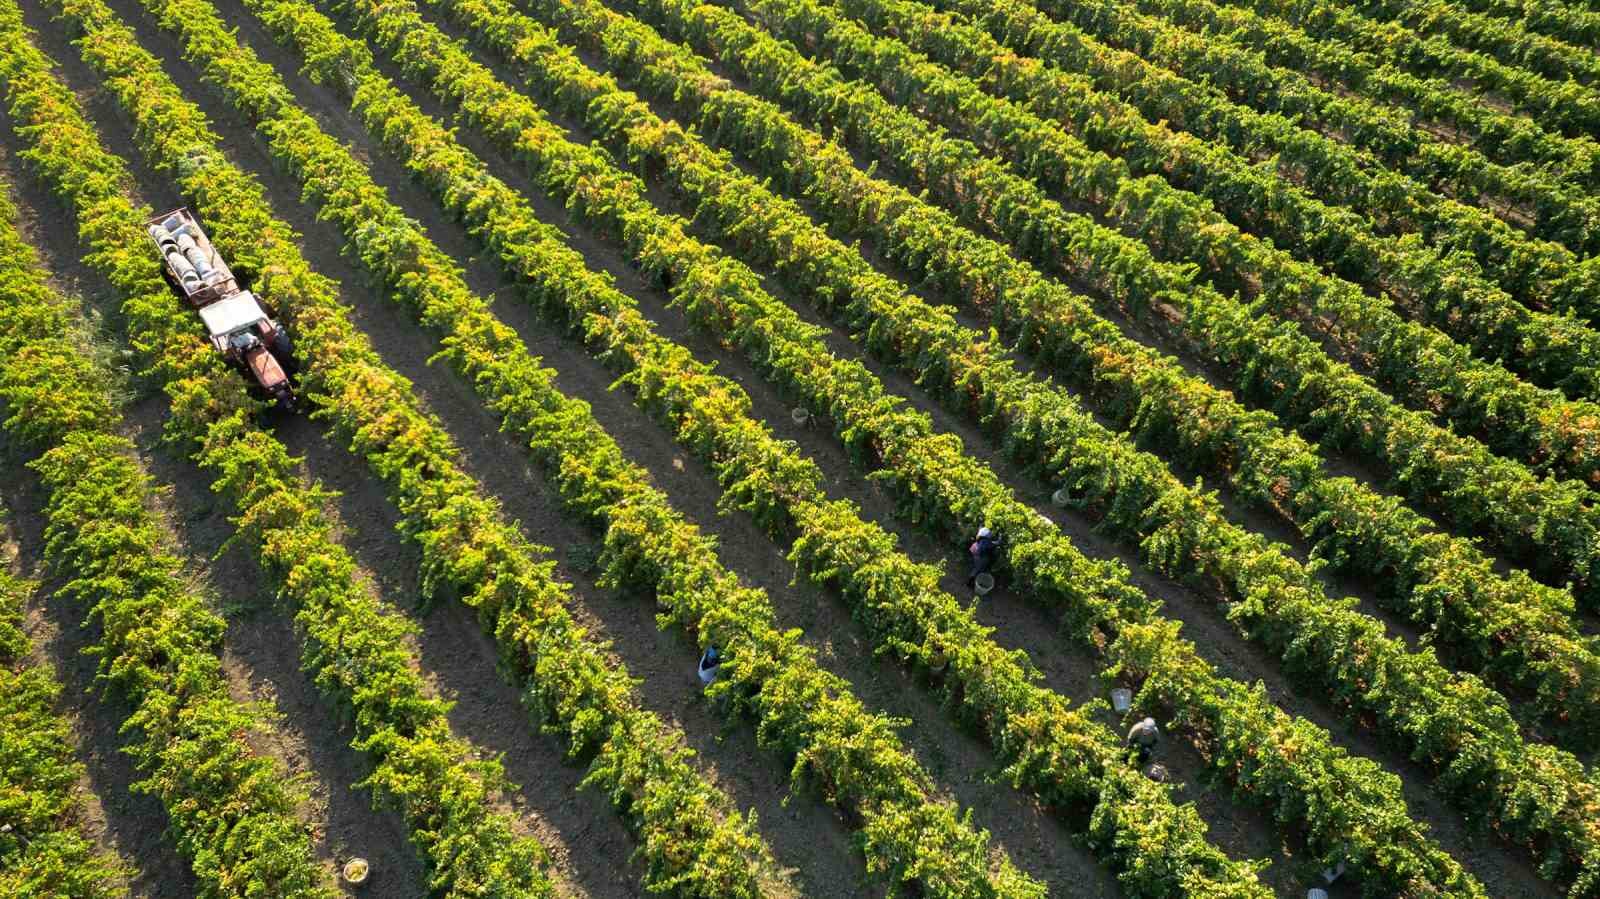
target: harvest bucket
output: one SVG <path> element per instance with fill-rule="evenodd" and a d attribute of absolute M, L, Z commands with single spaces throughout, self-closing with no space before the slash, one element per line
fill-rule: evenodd
<path fill-rule="evenodd" d="M 1071 497 L 1066 487 L 1063 487 L 1056 490 L 1052 496 L 1052 501 L 1055 506 L 1064 508 L 1071 504 Z"/>
<path fill-rule="evenodd" d="M 1306 899 L 1329 899 L 1329 895 L 1325 889 L 1314 887 L 1307 890 Z"/>
<path fill-rule="evenodd" d="M 1111 690 L 1111 697 L 1113 708 L 1117 713 L 1125 713 L 1131 708 L 1132 692 L 1129 688 L 1118 687 Z"/>
<path fill-rule="evenodd" d="M 340 871 L 345 882 L 353 886 L 363 886 L 370 877 L 370 866 L 367 860 L 360 857 L 349 859 L 342 867 Z"/>
<path fill-rule="evenodd" d="M 806 425 L 810 418 L 810 414 L 808 410 L 802 407 L 794 407 L 791 411 L 791 415 L 793 422 L 797 425 Z"/>
<path fill-rule="evenodd" d="M 1158 763 L 1155 763 L 1148 766 L 1145 770 L 1146 776 L 1151 780 L 1157 783 L 1167 783 L 1170 779 L 1170 773 L 1166 767 Z"/>
<path fill-rule="evenodd" d="M 979 595 L 986 595 L 994 588 L 995 584 L 994 578 L 990 573 L 985 572 L 977 574 L 974 580 L 975 592 Z"/>

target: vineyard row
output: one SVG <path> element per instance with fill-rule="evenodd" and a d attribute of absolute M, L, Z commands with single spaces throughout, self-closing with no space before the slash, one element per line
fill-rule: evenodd
<path fill-rule="evenodd" d="M 1325 134 L 1336 134 L 1400 171 L 1465 202 L 1481 205 L 1508 204 L 1529 220 L 1529 229 L 1538 236 L 1562 243 L 1584 256 L 1600 247 L 1600 201 L 1577 188 L 1564 186 L 1513 166 L 1494 163 L 1476 151 L 1431 136 L 1411 126 L 1406 117 L 1358 95 L 1339 94 L 1316 86 L 1302 72 L 1268 65 L 1259 52 L 1238 46 L 1225 35 L 1193 33 L 1168 20 L 1171 7 L 1191 0 L 1141 0 L 1138 7 L 1122 0 L 1096 0 L 1090 3 L 1066 3 L 1061 0 L 1033 0 L 1037 10 L 1062 21 L 1069 21 L 1113 45 L 1130 51 L 1193 80 L 1208 80 L 1233 100 L 1308 122 Z M 967 0 L 936 0 L 944 8 Z"/>
<path fill-rule="evenodd" d="M 1042 229 L 1034 207 L 991 196 L 988 183 L 953 183 L 967 157 L 936 166 L 945 157 L 931 150 L 912 156 L 929 138 L 927 123 L 895 116 L 895 108 L 723 9 L 664 2 L 633 3 L 630 9 L 730 66 L 758 92 L 774 97 L 812 123 L 868 140 L 878 159 L 905 160 L 904 173 L 981 227 L 1003 228 L 1018 248 L 1070 266 L 1063 273 L 1093 280 L 1107 303 L 1168 314 L 1148 318 L 1229 374 L 1235 388 L 1269 406 L 1332 448 L 1352 448 L 1388 467 L 1394 484 L 1415 500 L 1427 503 L 1467 532 L 1487 531 L 1537 573 L 1589 595 L 1597 556 L 1597 515 L 1589 491 L 1575 482 L 1536 477 L 1522 464 L 1495 456 L 1480 444 L 1432 423 L 1427 415 L 1400 406 L 1347 367 L 1330 360 L 1319 345 L 1289 323 L 1255 316 L 1251 306 L 1191 282 L 1187 273 L 1154 261 L 1145 245 L 1086 223 L 1082 241 Z M 890 256 L 931 285 L 977 307 L 1050 354 L 1070 352 L 1083 327 L 1102 327 L 1090 304 L 1011 257 L 1003 246 L 977 238 L 953 219 L 908 193 L 859 190 L 819 189 L 780 120 L 737 100 L 733 92 L 719 90 L 709 103 L 700 91 L 676 101 L 690 103 L 704 133 L 733 144 L 748 158 L 789 162 L 769 169 L 798 180 L 846 226 L 870 232 Z M 867 205 L 862 197 L 875 195 L 885 200 Z M 1079 222 L 1066 216 L 1042 221 Z M 1030 192 L 1031 184 L 1008 182 Z"/>
<path fill-rule="evenodd" d="M 933 4 L 943 10 L 963 14 L 1013 51 L 1052 63 L 1063 72 L 1083 72 L 1095 87 L 1136 107 L 1149 122 L 1166 121 L 1200 139 L 1231 147 L 1238 154 L 1279 173 L 1330 204 L 1349 207 L 1368 216 L 1380 233 L 1395 234 L 1416 231 L 1446 256 L 1457 250 L 1469 254 L 1511 293 L 1538 308 L 1573 311 L 1594 322 L 1593 286 L 1597 262 L 1579 263 L 1572 252 L 1557 243 L 1535 240 L 1481 209 L 1455 201 L 1398 172 L 1373 166 L 1366 155 L 1278 113 L 1257 111 L 1245 103 L 1236 103 L 1203 76 L 1194 81 L 1134 53 L 1102 42 L 1069 22 L 1052 20 L 1024 0 L 945 0 Z"/>
<path fill-rule="evenodd" d="M 434 593 L 452 590 L 479 609 L 499 638 L 505 659 L 528 683 L 528 699 L 542 723 L 567 734 L 574 757 L 591 757 L 590 780 L 623 809 L 645 842 L 646 883 L 688 896 L 755 896 L 765 852 L 747 822 L 729 813 L 730 802 L 695 772 L 681 737 L 635 705 L 631 680 L 592 639 L 583 637 L 565 609 L 567 587 L 551 580 L 550 564 L 533 559 L 535 549 L 516 538 L 481 491 L 451 466 L 456 454 L 435 424 L 417 412 L 405 381 L 353 353 L 343 368 L 312 367 L 344 378 L 356 389 L 392 384 L 367 405 L 343 407 L 335 424 L 374 442 L 363 450 L 376 471 L 402 474 L 408 461 L 437 474 L 433 483 L 411 486 L 424 500 L 402 505 L 403 515 L 423 546 L 427 578 Z M 32 152 L 50 181 L 96 229 L 84 231 L 110 278 L 128 293 L 130 321 L 144 337 L 135 343 L 159 364 L 177 408 L 214 416 L 214 375 L 186 374 L 182 364 L 216 366 L 215 354 L 193 338 L 193 323 L 148 264 L 140 216 L 117 192 L 117 180 L 87 178 L 90 173 L 122 171 L 122 163 L 102 149 L 69 92 L 51 78 L 45 59 L 34 50 L 26 79 L 7 80 L 18 113 L 30 116 L 29 137 L 46 142 Z M 214 185 L 201 195 L 237 202 L 232 212 L 247 221 L 239 232 L 216 231 L 235 253 L 260 246 L 256 270 L 286 294 L 326 298 L 331 287 L 281 246 L 286 229 L 267 218 L 261 196 L 210 148 L 214 138 L 204 129 L 177 137 L 216 162 L 199 174 Z M 458 888 L 468 893 L 488 882 L 514 886 L 529 855 L 515 846 L 496 847 L 471 827 L 442 834 L 441 851 L 460 854 Z M 152 103 L 154 117 L 172 119 L 182 106 L 150 57 L 139 52 L 110 83 Z M 440 787 L 437 813 L 468 811 L 481 788 L 441 777 L 421 780 Z M 352 674 L 350 653 L 378 651 L 385 644 L 323 644 L 336 683 Z M 469 756 L 457 750 L 441 756 L 436 744 L 422 761 L 448 769 Z M 325 299 L 326 332 L 350 331 L 333 304 Z M 104 18 L 95 20 L 98 35 L 132 41 L 129 34 Z M 404 749 L 393 734 L 369 741 L 375 750 Z M 221 460 L 222 444 L 207 440 L 205 458 Z M 422 809 L 426 795 L 414 782 L 406 791 Z M 13 46 L 25 46 L 19 20 L 12 21 Z M 440 889 L 451 885 L 442 866 L 433 876 Z M 326 390 L 340 383 L 323 373 L 316 385 Z M 388 453 L 374 447 L 405 435 Z M 237 376 L 228 371 L 222 384 L 236 388 Z M 392 636 L 393 626 L 372 631 L 375 637 Z M 491 852 L 471 851 L 475 842 Z M 254 437 L 259 448 L 270 438 Z"/>
<path fill-rule="evenodd" d="M 705 326 L 728 331 L 729 341 L 748 348 L 754 359 L 787 387 L 808 396 L 814 407 L 832 414 L 843 436 L 854 442 L 874 437 L 874 449 L 915 499 L 915 518 L 938 514 L 948 529 L 972 526 L 978 509 L 1022 536 L 1016 554 L 1033 560 L 1024 578 L 1044 596 L 1072 596 L 1060 574 L 1063 542 L 1052 541 L 1030 512 L 1005 498 L 1005 492 L 958 455 L 958 444 L 945 452 L 933 449 L 940 441 L 927 439 L 928 424 L 886 407 L 880 386 L 827 361 L 816 336 L 804 341 L 807 329 L 780 304 L 754 289 L 737 292 L 725 288 L 718 303 L 707 309 L 688 302 L 691 314 Z M 633 181 L 635 213 L 628 213 L 622 183 L 572 145 L 562 152 L 560 140 L 523 100 L 521 115 L 511 115 L 519 99 L 480 71 L 475 77 L 471 62 L 438 40 L 425 41 L 425 28 L 395 9 L 380 17 L 393 41 L 403 39 L 401 64 L 408 71 L 449 72 L 448 86 L 435 85 L 452 99 L 468 98 L 468 118 L 510 143 L 516 154 L 535 164 L 535 178 L 548 186 L 552 179 L 571 178 L 607 198 L 603 208 L 586 215 L 587 220 L 637 246 L 682 247 L 681 237 L 650 240 L 652 212 Z M 642 161 L 655 174 L 707 185 L 716 175 L 705 167 L 694 169 L 661 157 L 676 142 L 662 139 L 662 128 L 633 100 L 594 92 L 605 85 L 570 59 L 531 59 L 532 47 L 553 51 L 558 45 L 503 16 L 472 20 L 474 34 L 497 35 L 502 45 L 520 48 L 519 69 L 545 76 L 548 91 L 573 110 L 591 110 L 620 130 L 624 123 L 635 124 L 645 140 L 620 148 L 624 157 Z M 461 176 L 462 186 L 439 185 L 437 169 L 426 169 L 425 180 L 469 209 L 497 209 L 517 205 L 513 195 L 481 199 L 483 176 Z M 567 183 L 552 196 L 577 211 L 589 208 Z M 743 196 L 756 206 L 766 207 L 747 185 L 729 184 L 723 197 Z M 1103 608 L 1117 607 L 1115 581 L 1098 604 Z M 368 122 L 375 132 L 393 134 L 398 127 L 391 121 L 372 122 Z M 340 55 L 320 46 L 308 54 L 316 59 L 339 59 Z M 1193 688 L 1206 694 L 1208 677 L 1203 663 Z M 468 225 L 486 235 L 493 226 L 468 216 Z M 791 223 L 753 231 L 795 234 Z M 852 403 L 840 400 L 869 386 L 874 391 Z M 1178 642 L 1174 657 L 1190 658 L 1194 649 Z M 413 145 L 402 148 L 406 159 L 425 156 Z M 732 299 L 743 296 L 748 304 L 742 314 Z M 749 205 L 738 219 L 753 225 Z M 506 248 L 492 244 L 489 248 L 504 259 Z M 726 285 L 732 280 L 724 270 L 716 280 Z M 946 504 L 941 510 L 928 507 L 938 500 Z M 856 386 L 841 393 L 843 383 Z"/>

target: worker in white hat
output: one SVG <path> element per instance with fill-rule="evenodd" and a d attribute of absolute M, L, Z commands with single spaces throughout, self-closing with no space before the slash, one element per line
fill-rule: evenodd
<path fill-rule="evenodd" d="M 1145 717 L 1130 728 L 1127 739 L 1128 746 L 1136 752 L 1138 760 L 1141 764 L 1149 758 L 1160 739 L 1160 731 L 1153 717 Z"/>
<path fill-rule="evenodd" d="M 1000 551 L 1000 538 L 994 534 L 988 526 L 979 528 L 975 539 L 969 547 L 971 558 L 971 569 L 966 583 L 969 588 L 974 587 L 978 575 L 989 571 L 998 559 Z"/>

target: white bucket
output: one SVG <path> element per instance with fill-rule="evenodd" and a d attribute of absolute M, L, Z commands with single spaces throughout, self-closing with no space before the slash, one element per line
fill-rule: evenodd
<path fill-rule="evenodd" d="M 988 594 L 995 587 L 995 581 L 993 576 L 986 572 L 976 574 L 974 581 L 975 591 L 979 596 Z"/>
<path fill-rule="evenodd" d="M 367 860 L 357 856 L 345 862 L 341 869 L 341 874 L 345 882 L 354 886 L 360 886 L 366 883 L 370 875 L 370 866 Z"/>
<path fill-rule="evenodd" d="M 1111 697 L 1113 709 L 1119 713 L 1126 713 L 1131 707 L 1131 702 L 1133 694 L 1130 689 L 1119 687 L 1111 690 Z"/>
<path fill-rule="evenodd" d="M 1325 889 L 1314 887 L 1307 890 L 1306 899 L 1329 899 L 1329 895 Z"/>
<path fill-rule="evenodd" d="M 1069 506 L 1072 500 L 1067 488 L 1063 487 L 1056 490 L 1052 496 L 1052 501 L 1055 506 L 1062 508 Z"/>
<path fill-rule="evenodd" d="M 797 425 L 803 425 L 807 424 L 811 417 L 809 411 L 802 407 L 794 407 L 791 411 L 791 415 L 793 422 Z"/>

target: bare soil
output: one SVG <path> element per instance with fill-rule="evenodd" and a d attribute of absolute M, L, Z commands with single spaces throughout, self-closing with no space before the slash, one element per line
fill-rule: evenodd
<path fill-rule="evenodd" d="M 302 232 L 307 256 L 319 270 L 342 281 L 343 298 L 386 361 L 407 376 L 461 447 L 461 461 L 533 538 L 552 547 L 560 575 L 574 583 L 575 611 L 641 682 L 640 702 L 682 728 L 706 770 L 744 808 L 756 809 L 762 834 L 808 896 L 881 895 L 882 885 L 868 876 L 853 835 L 833 811 L 811 796 L 788 797 L 788 761 L 759 748 L 748 724 L 727 725 L 705 704 L 692 677 L 697 650 L 681 633 L 657 630 L 651 602 L 598 588 L 588 568 L 597 536 L 566 517 L 548 483 L 458 377 L 425 363 L 437 344 L 337 252 L 342 240 L 301 203 L 295 182 L 275 169 L 254 132 L 198 81 L 166 35 L 153 29 L 135 0 L 114 0 L 112 6 L 137 28 L 141 44 L 164 58 L 169 73 L 213 119 L 231 157 L 261 178 L 278 213 Z M 297 60 L 268 39 L 237 0 L 217 6 L 332 132 L 372 163 L 374 176 L 447 252 L 464 263 L 468 281 L 558 374 L 559 387 L 586 400 L 631 458 L 651 471 L 677 508 L 718 538 L 722 560 L 773 596 L 782 625 L 802 628 L 825 666 L 847 678 L 868 706 L 910 719 L 904 736 L 919 760 L 1025 870 L 1077 895 L 1117 895 L 1117 886 L 1058 819 L 993 778 L 994 759 L 984 742 L 952 726 L 931 692 L 891 661 L 874 657 L 869 641 L 837 596 L 793 583 L 793 567 L 746 515 L 718 513 L 716 479 L 610 384 L 614 375 L 520 304 L 513 286 L 423 190 L 377 148 L 335 94 L 294 74 Z M 346 541 L 383 598 L 415 613 L 423 666 L 440 692 L 456 701 L 450 720 L 460 734 L 504 761 L 526 824 L 552 850 L 564 889 L 574 895 L 642 895 L 630 830 L 600 794 L 577 788 L 584 772 L 564 759 L 561 740 L 537 731 L 520 707 L 519 691 L 495 671 L 496 649 L 458 603 L 417 611 L 416 550 L 395 535 L 396 513 L 371 474 L 311 421 L 286 418 L 278 430 L 314 476 L 341 491 L 337 506 Z M 1272 659 L 1241 640 L 1204 599 L 1159 577 L 1079 517 L 1048 507 L 1048 491 L 1005 463 L 993 442 L 932 402 L 906 379 L 864 358 L 891 389 L 926 411 L 1092 556 L 1119 558 L 1227 674 L 1266 682 L 1276 702 L 1328 728 L 1342 746 L 1376 759 L 1402 777 L 1413 812 L 1499 896 L 1551 895 L 1517 855 L 1472 833 L 1427 789 L 1425 772 L 1285 682 Z M 275 698 L 283 717 L 282 742 L 271 747 L 308 775 L 325 858 L 360 851 L 400 896 L 422 895 L 420 867 L 394 814 L 371 811 L 365 792 L 349 789 L 364 770 L 340 721 L 298 670 L 293 628 L 257 588 L 233 611 L 228 666 L 241 695 Z M 787 400 L 735 354 L 690 326 L 616 249 L 575 225 L 564 210 L 545 201 L 511 165 L 463 129 L 461 137 L 532 201 L 541 217 L 563 229 L 593 267 L 608 271 L 669 334 L 746 386 L 759 416 L 819 463 L 831 494 L 855 500 L 866 516 L 896 533 L 912 558 L 944 564 L 946 590 L 961 591 L 961 535 L 929 536 L 902 523 L 882 490 L 856 473 L 823 422 L 811 429 L 793 425 Z M 1233 804 L 1225 784 L 1212 784 L 1194 751 L 1171 740 L 1162 750 L 1219 843 L 1234 856 L 1272 858 L 1268 880 L 1281 895 L 1301 895 L 1308 873 L 1269 816 Z M 1078 702 L 1100 694 L 1096 661 L 1061 638 L 1048 614 L 1003 589 L 977 608 L 1003 644 L 1026 650 L 1050 687 Z M 215 551 L 230 528 L 192 465 L 153 443 L 163 409 L 147 399 L 131 409 L 140 438 L 182 521 L 179 533 L 200 559 Z M 139 882 L 151 897 L 192 893 L 183 863 L 170 852 L 144 796 L 145 808 L 107 811 L 107 842 L 140 862 Z M 35 0 L 24 13 L 98 120 L 111 147 L 132 162 L 138 158 L 124 123 Z M 88 700 L 80 710 L 93 790 L 102 797 L 126 796 L 110 708 Z M 225 594 L 260 579 L 249 560 L 230 549 L 205 574 Z M 165 181 L 137 163 L 134 170 L 158 207 L 181 203 Z M 46 653 L 65 669 L 80 661 L 71 647 L 52 637 Z M 73 271 L 71 233 L 47 228 L 62 260 Z M 1295 538 L 1283 522 L 1248 519 L 1280 540 Z M 80 274 L 72 276 L 105 307 L 104 286 Z M 773 292 L 812 319 L 805 303 L 768 279 Z M 846 335 L 834 333 L 831 347 L 843 357 L 858 354 Z M 428 113 L 446 119 L 438 105 L 412 92 Z M 39 201 L 42 218 L 61 211 Z M 76 622 L 56 622 L 69 637 Z"/>
<path fill-rule="evenodd" d="M 1425 791 L 1427 776 L 1401 754 L 1378 743 L 1321 703 L 1306 700 L 1283 683 L 1274 659 L 1240 640 L 1231 627 L 1218 619 L 1207 600 L 1150 572 L 1124 547 L 1104 539 L 1079 517 L 1048 507 L 1048 489 L 1030 482 L 1001 458 L 993 442 L 935 405 L 907 379 L 865 358 L 861 359 L 896 393 L 931 415 L 940 428 L 960 435 L 974 456 L 990 464 L 1023 499 L 1061 524 L 1065 533 L 1091 556 L 1118 558 L 1131 568 L 1136 585 L 1167 602 L 1166 613 L 1184 622 L 1201 649 L 1223 672 L 1245 681 L 1261 680 L 1271 685 L 1273 698 L 1292 714 L 1304 715 L 1330 731 L 1336 742 L 1355 753 L 1371 756 L 1402 776 L 1413 811 L 1440 828 L 1439 839 L 1473 867 L 1505 867 L 1505 874 L 1475 871 L 1492 886 L 1503 885 L 1509 895 L 1541 895 L 1548 891 L 1525 864 L 1497 843 L 1473 837 L 1457 824 L 1459 816 Z M 1293 849 L 1273 845 L 1280 830 L 1267 817 L 1244 810 L 1251 821 L 1241 823 L 1239 811 L 1219 795 L 1226 787 L 1205 788 L 1198 803 L 1214 829 L 1233 835 L 1231 849 L 1249 847 L 1243 854 L 1278 858 L 1274 879 L 1281 891 L 1292 892 L 1297 881 L 1288 875 Z M 901 536 L 903 543 L 934 555 L 942 551 L 948 560 L 946 589 L 960 590 L 958 538 L 934 547 L 923 533 L 873 515 Z M 1061 647 L 1037 647 L 1022 632 L 1046 624 L 1039 611 L 1030 607 L 1011 610 L 1031 617 L 1031 624 L 1008 625 L 1003 616 L 995 619 L 1002 641 L 1028 649 L 1035 662 L 1041 665 Z M 1362 597 L 1364 610 L 1387 623 L 1395 634 L 1415 642 L 1415 629 L 1378 609 L 1371 599 L 1371 586 L 1342 581 L 1333 585 L 1339 594 Z M 1304 559 L 1304 544 L 1287 524 L 1259 514 L 1249 514 L 1243 522 L 1289 544 Z M 767 287 L 812 321 L 822 324 L 803 301 L 769 277 Z M 515 165 L 499 159 L 493 170 L 528 195 L 535 192 L 514 175 Z M 757 398 L 758 411 L 781 436 L 790 436 L 782 410 L 762 410 Z M 1083 686 L 1058 681 L 1046 666 L 1048 684 L 1067 696 L 1082 696 Z M 857 356 L 857 349 L 837 330 L 830 348 L 843 357 Z M 714 353 L 724 373 L 740 368 L 740 361 L 717 349 Z M 1190 780 L 1203 767 L 1195 757 L 1191 768 L 1177 764 L 1181 779 Z M 579 141 L 590 139 L 577 124 L 557 117 Z M 871 509 L 870 494 L 857 491 L 851 497 Z M 990 598 L 980 609 L 991 613 L 1001 602 Z M 827 456 L 830 450 L 804 446 L 812 456 Z M 494 162 L 498 155 L 480 145 L 474 148 Z M 657 320 L 664 324 L 677 313 L 664 310 Z M 893 274 L 903 275 L 880 259 L 874 261 Z M 436 23 L 460 36 L 460 31 L 436 19 Z M 462 137 L 473 143 L 465 128 Z M 480 62 L 493 63 L 479 53 Z"/>
<path fill-rule="evenodd" d="M 210 479 L 159 434 L 167 413 L 165 398 L 136 382 L 139 397 L 124 407 L 130 431 L 160 492 L 158 501 L 177 551 L 192 564 L 191 579 L 229 619 L 222 664 L 235 699 L 263 705 L 276 726 L 250 736 L 256 750 L 281 759 L 308 798 L 302 812 L 314 834 L 318 853 L 331 873 L 338 862 L 356 854 L 367 858 L 391 896 L 420 896 L 426 893 L 421 865 L 394 816 L 372 808 L 370 795 L 352 788 L 370 769 L 348 744 L 353 735 L 299 668 L 299 640 L 284 609 L 271 597 L 253 560 L 240 546 L 221 550 L 234 528 L 208 488 Z M 71 613 L 46 607 L 37 618 L 49 655 L 70 672 L 68 695 L 85 732 L 84 753 L 89 766 L 94 794 L 102 808 L 92 813 L 108 830 L 108 843 L 136 862 L 135 895 L 185 895 L 194 892 L 191 874 L 165 838 L 166 819 L 156 799 L 126 795 L 132 767 L 107 771 L 103 754 L 122 743 L 114 729 L 129 710 L 116 700 L 97 704 L 84 692 L 93 674 L 93 661 L 79 652 L 95 636 L 72 620 L 50 620 Z M 29 229 L 30 241 L 44 254 L 58 289 L 79 295 L 104 321 L 121 322 L 111 287 L 80 262 L 71 229 Z M 6 174 L 21 201 L 25 223 L 70 220 L 70 213 L 8 158 Z M 25 534 L 43 526 L 36 511 L 44 500 L 35 483 L 27 483 Z M 105 809 L 138 808 L 137 814 L 109 816 Z M 21 545 L 37 549 L 37 533 Z M 113 758 L 125 766 L 128 758 L 117 752 Z"/>

